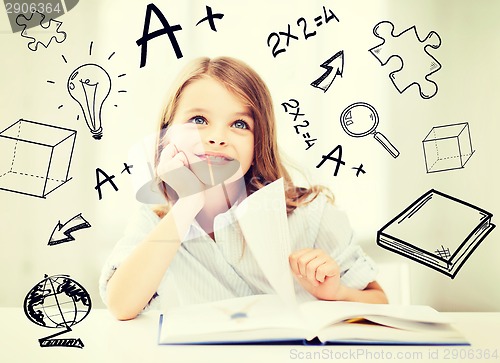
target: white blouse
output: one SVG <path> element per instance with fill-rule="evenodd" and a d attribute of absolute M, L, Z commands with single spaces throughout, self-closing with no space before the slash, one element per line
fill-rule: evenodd
<path fill-rule="evenodd" d="M 200 228 L 196 221 L 191 225 L 148 307 L 163 309 L 171 306 L 198 303 L 257 294 L 271 294 L 275 293 L 256 261 L 249 248 L 244 246 L 244 238 L 230 210 L 217 216 L 214 221 L 214 231 L 216 243 Z M 292 252 L 304 248 L 318 248 L 327 252 L 339 264 L 343 285 L 362 290 L 375 279 L 377 271 L 374 263 L 353 240 L 353 233 L 346 214 L 328 201 L 324 195 L 320 195 L 309 204 L 297 208 L 288 218 Z M 141 205 L 132 217 L 123 237 L 117 243 L 102 269 L 99 286 L 102 299 L 106 303 L 106 292 L 107 282 L 121 263 L 150 232 L 161 219 L 146 205 Z M 295 281 L 296 298 L 298 302 L 316 299 Z"/>

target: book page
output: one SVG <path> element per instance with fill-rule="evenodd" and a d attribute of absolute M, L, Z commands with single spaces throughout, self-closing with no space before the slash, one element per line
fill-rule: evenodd
<path fill-rule="evenodd" d="M 393 318 L 384 320 L 387 324 L 391 320 L 395 326 L 397 321 L 411 321 L 441 324 L 446 324 L 450 322 L 449 318 L 438 312 L 429 306 L 417 305 L 402 305 L 374 304 L 354 302 L 338 301 L 312 301 L 300 304 L 300 309 L 302 313 L 306 318 L 312 329 L 318 331 L 330 325 L 352 318 L 365 317 L 369 318 L 378 316 Z"/>
<path fill-rule="evenodd" d="M 388 343 L 419 344 L 434 344 L 438 343 L 451 344 L 469 344 L 464 336 L 458 331 L 449 325 L 436 325 L 435 329 L 422 331 L 395 329 L 381 325 L 366 323 L 344 323 L 325 328 L 317 337 L 323 342 L 366 343 L 377 343 L 381 344 Z"/>
<path fill-rule="evenodd" d="M 176 307 L 167 310 L 164 314 L 159 339 L 159 343 L 183 343 L 198 342 L 235 341 L 240 339 L 244 341 L 256 339 L 261 340 L 304 339 L 310 335 L 303 328 L 303 321 L 292 306 L 284 306 L 280 298 L 276 295 L 254 295 L 244 297 L 221 300 L 207 303 Z"/>
<path fill-rule="evenodd" d="M 257 261 L 264 274 L 279 297 L 286 303 L 295 304 L 296 300 L 292 273 L 290 268 L 288 259 L 291 252 L 283 179 L 281 178 L 259 190 L 244 200 L 235 212 L 247 244 Z"/>

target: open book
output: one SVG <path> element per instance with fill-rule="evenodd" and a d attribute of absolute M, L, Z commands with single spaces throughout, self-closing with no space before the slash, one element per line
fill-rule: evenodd
<path fill-rule="evenodd" d="M 255 295 L 207 303 L 171 308 L 160 316 L 159 344 L 278 344 L 282 343 L 297 344 L 321 343 L 326 344 L 408 344 L 469 345 L 464 337 L 452 327 L 447 317 L 428 306 L 408 305 L 382 305 L 351 302 L 323 301 L 318 300 L 306 302 L 299 305 L 286 305 L 275 295 Z"/>

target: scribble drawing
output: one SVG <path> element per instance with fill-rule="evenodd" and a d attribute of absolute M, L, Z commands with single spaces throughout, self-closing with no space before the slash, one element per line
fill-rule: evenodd
<path fill-rule="evenodd" d="M 376 37 L 382 40 L 383 42 L 369 50 L 379 61 L 383 67 L 388 63 L 391 58 L 398 58 L 401 64 L 399 68 L 391 72 L 389 77 L 400 94 L 413 85 L 417 85 L 421 98 L 428 99 L 436 95 L 438 91 L 437 83 L 430 79 L 430 76 L 441 69 L 441 65 L 429 52 L 429 48 L 436 49 L 440 47 L 441 43 L 441 38 L 436 32 L 430 31 L 424 39 L 419 38 L 415 25 L 398 34 L 394 33 L 394 24 L 388 21 L 383 21 L 374 26 L 373 32 Z"/>
<path fill-rule="evenodd" d="M 447 259 L 450 257 L 451 257 L 451 253 L 449 249 L 450 248 L 445 248 L 442 244 L 439 250 L 438 248 L 435 252 L 439 257 Z"/>
<path fill-rule="evenodd" d="M 69 172 L 77 131 L 21 119 L 0 132 L 0 189 L 36 197 L 44 198 L 50 193 L 70 180 Z"/>
<path fill-rule="evenodd" d="M 28 48 L 32 51 L 37 51 L 39 44 L 46 48 L 48 48 L 53 39 L 58 43 L 64 42 L 66 38 L 66 33 L 60 30 L 62 22 L 52 19 L 47 22 L 44 21 L 45 15 L 37 11 L 36 11 L 27 19 L 25 15 L 21 14 L 16 18 L 16 22 L 19 26 L 23 26 L 24 28 L 21 33 L 21 36 L 31 40 L 28 44 Z"/>
<path fill-rule="evenodd" d="M 111 106 L 111 100 L 114 98 L 110 91 L 116 91 L 118 95 L 127 93 L 127 90 L 120 87 L 114 87 L 112 79 L 106 68 L 98 64 L 89 62 L 81 64 L 72 70 L 64 80 L 65 88 L 69 95 L 79 107 L 79 112 L 76 116 L 76 121 L 80 120 L 82 116 L 92 136 L 96 140 L 100 140 L 103 136 L 103 107 Z M 88 55 L 93 57 L 94 42 L 91 40 L 88 50 Z M 116 53 L 114 50 L 107 58 L 107 61 L 114 61 Z M 65 64 L 68 64 L 68 59 L 62 53 L 61 57 Z M 53 80 L 47 80 L 47 83 L 54 85 L 59 82 Z M 115 78 L 122 79 L 128 74 L 122 73 Z M 62 109 L 64 105 L 60 104 L 57 109 Z M 114 107 L 118 107 L 118 104 L 113 104 Z"/>
<path fill-rule="evenodd" d="M 43 280 L 38 283 L 29 291 L 24 300 L 23 306 L 25 314 L 30 321 L 45 328 L 65 329 L 61 331 L 38 340 L 41 347 L 68 347 L 83 348 L 84 344 L 80 338 L 69 338 L 61 339 L 55 337 L 72 331 L 71 327 L 77 324 L 87 317 L 91 309 L 91 301 L 90 296 L 83 286 L 66 275 L 45 275 Z"/>
<path fill-rule="evenodd" d="M 112 84 L 111 79 L 107 71 L 99 65 L 91 63 L 87 63 L 80 66 L 71 73 L 67 81 L 67 89 L 71 97 L 79 104 L 86 123 L 94 139 L 98 140 L 102 138 L 103 129 L 102 126 L 102 117 L 101 115 L 103 106 L 110 93 Z"/>
<path fill-rule="evenodd" d="M 357 138 L 372 135 L 395 159 L 400 155 L 399 150 L 381 133 L 377 131 L 377 129 L 379 122 L 379 117 L 375 108 L 370 104 L 363 102 L 357 102 L 350 105 L 344 109 L 340 116 L 340 122 L 343 129 L 348 135 Z"/>
<path fill-rule="evenodd" d="M 91 227 L 90 223 L 79 213 L 63 224 L 59 220 L 56 225 L 49 239 L 48 245 L 52 246 L 55 245 L 67 242 L 74 241 L 75 239 L 72 234 L 73 233 L 79 230 Z"/>
<path fill-rule="evenodd" d="M 342 77 L 343 73 L 344 63 L 344 53 L 342 49 L 320 65 L 321 68 L 325 69 L 324 73 L 318 78 L 311 83 L 311 86 L 318 88 L 326 92 L 330 87 L 334 81 L 337 75 Z"/>
<path fill-rule="evenodd" d="M 463 265 L 479 245 L 495 227 L 491 220 L 492 214 L 471 204 L 433 189 L 431 189 L 420 197 L 408 207 L 379 230 L 377 234 L 377 244 L 386 249 L 425 265 L 448 276 L 453 279 Z"/>
<path fill-rule="evenodd" d="M 469 126 L 467 122 L 434 127 L 431 130 L 426 136 L 422 142 L 425 162 L 427 173 L 437 172 L 463 168 L 474 152 L 471 139 Z"/>

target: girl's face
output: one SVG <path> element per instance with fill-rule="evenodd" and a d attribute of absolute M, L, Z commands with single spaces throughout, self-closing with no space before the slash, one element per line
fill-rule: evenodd
<path fill-rule="evenodd" d="M 252 164 L 254 155 L 254 121 L 250 109 L 222 84 L 209 76 L 194 81 L 185 87 L 180 97 L 177 109 L 166 135 L 166 141 L 175 144 L 178 150 L 185 152 L 191 163 L 202 160 L 210 166 L 211 174 L 218 169 L 224 174 L 223 169 L 229 169 L 239 164 L 239 169 L 241 173 L 240 178 L 248 171 Z"/>

